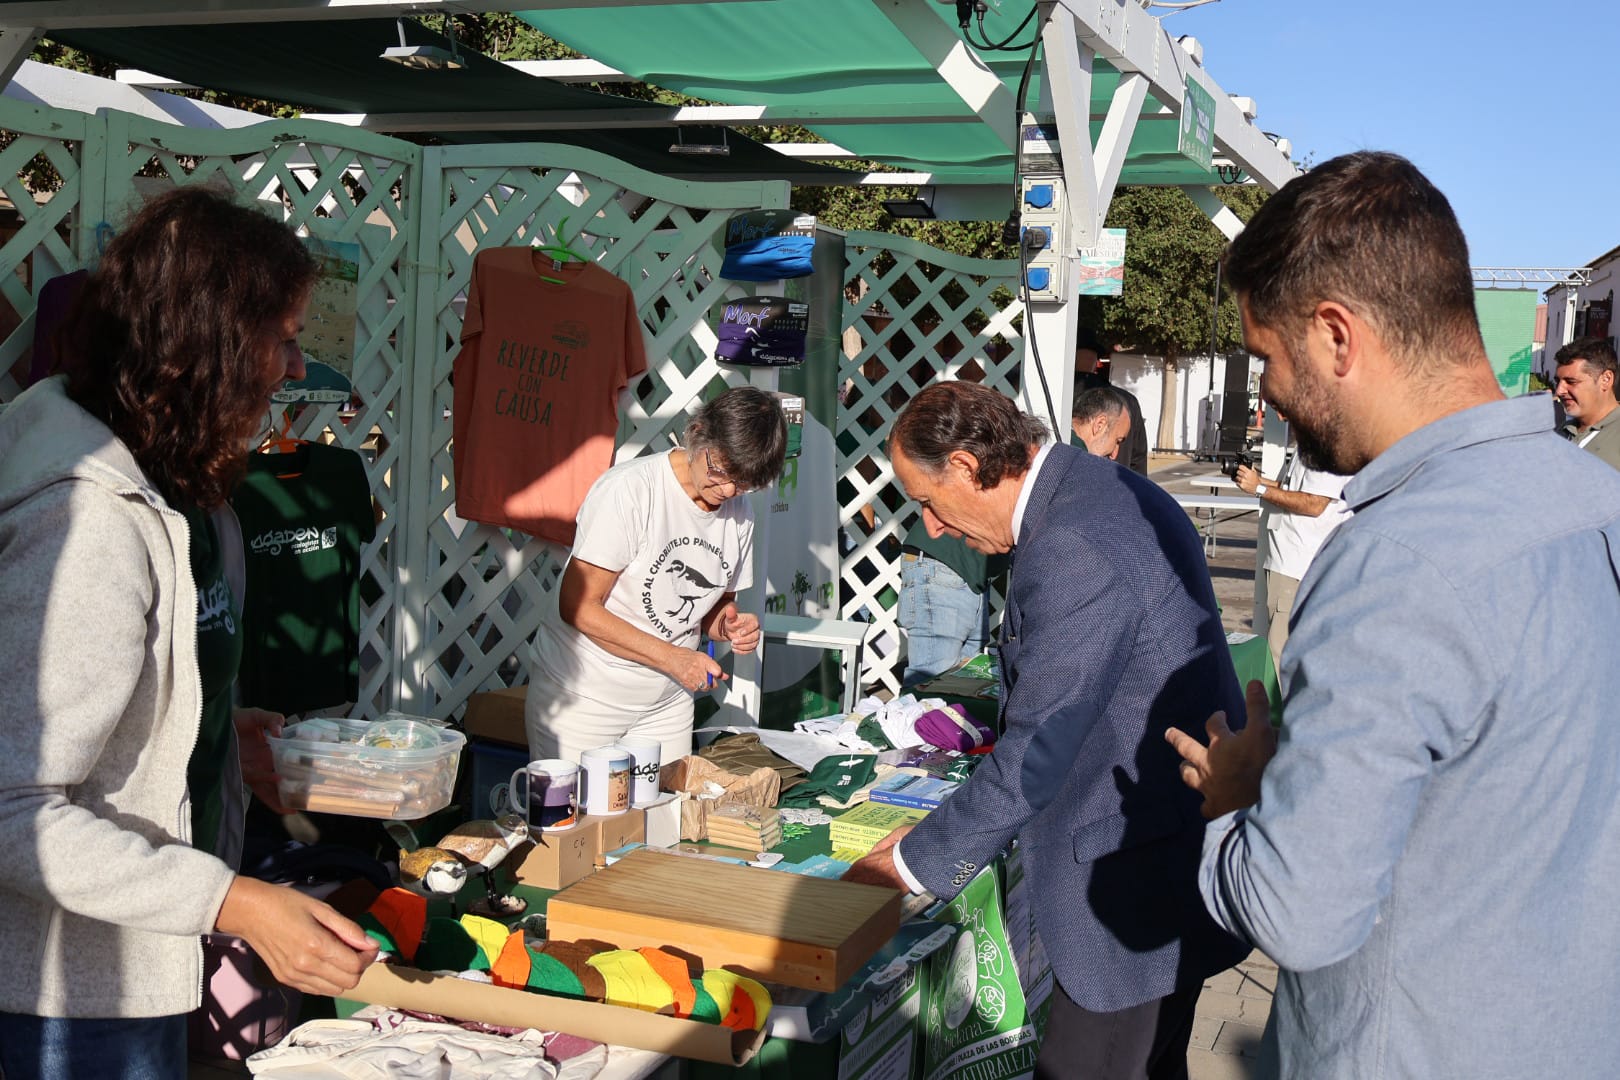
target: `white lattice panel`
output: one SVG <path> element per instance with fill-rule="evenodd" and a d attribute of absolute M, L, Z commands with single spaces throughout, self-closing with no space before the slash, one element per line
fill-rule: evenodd
<path fill-rule="evenodd" d="M 371 718 L 397 705 L 399 560 L 403 551 L 402 487 L 408 480 L 408 368 L 412 339 L 413 172 L 420 166 L 420 147 L 336 126 L 305 122 L 279 122 L 226 131 L 184 129 L 121 114 L 108 114 L 108 169 L 105 201 L 114 219 L 137 200 L 144 177 L 228 187 L 240 197 L 279 206 L 291 227 L 324 240 L 357 243 L 361 251 L 352 378 L 358 409 L 331 404 L 296 406 L 291 431 L 296 437 L 325 440 L 362 453 L 373 497 L 382 512 L 375 538 L 362 552 L 361 683 L 354 714 Z"/>
<path fill-rule="evenodd" d="M 411 540 L 422 547 L 408 559 L 423 575 L 406 585 L 406 601 L 416 618 L 406 652 L 414 668 L 405 673 L 405 695 L 411 709 L 447 716 L 477 690 L 527 681 L 528 650 L 562 566 L 565 550 L 522 533 L 463 521 L 455 515 L 450 377 L 474 255 L 483 248 L 551 241 L 561 228 L 569 243 L 630 284 L 647 334 L 649 372 L 636 385 L 619 433 L 618 460 L 669 448 L 669 436 L 681 432 L 695 406 L 716 383 L 741 385 L 747 373 L 721 369 L 713 362 L 708 318 L 713 304 L 741 290 L 719 279 L 723 222 L 737 210 L 786 205 L 786 183 L 681 184 L 581 148 L 545 145 L 431 148 L 424 153 L 424 252 L 431 265 L 424 268 L 416 378 L 427 408 L 417 416 L 423 432 L 412 467 L 425 475 L 421 511 L 409 517 L 426 525 Z"/>
<path fill-rule="evenodd" d="M 7 229 L 0 253 L 0 404 L 13 400 L 25 385 L 32 354 L 37 294 L 49 279 L 80 266 L 80 252 L 94 249 L 92 240 L 76 235 L 84 215 L 78 210 L 88 193 L 92 206 L 99 200 L 100 185 L 96 177 L 87 177 L 83 167 L 87 136 L 85 115 L 30 107 L 6 98 L 0 104 L 0 188 L 16 212 L 15 230 Z"/>
<path fill-rule="evenodd" d="M 841 560 L 842 619 L 868 618 L 877 625 L 880 647 L 868 650 L 862 685 L 898 690 L 903 667 L 898 647 L 897 600 L 900 583 L 900 543 L 918 512 L 895 479 L 885 444 L 894 417 L 917 392 L 936 381 L 970 378 L 1016 397 L 1023 350 L 1021 304 L 1015 297 L 1018 262 L 965 259 L 906 239 L 881 233 L 857 232 L 847 236 L 843 327 L 846 343 L 839 376 L 844 390 L 838 418 L 838 460 L 840 522 L 854 546 Z M 992 596 L 993 618 L 1000 613 L 1002 596 Z"/>

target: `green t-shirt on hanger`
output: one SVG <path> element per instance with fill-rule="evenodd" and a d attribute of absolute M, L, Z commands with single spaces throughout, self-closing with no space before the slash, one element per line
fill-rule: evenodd
<path fill-rule="evenodd" d="M 364 462 L 354 451 L 311 441 L 286 454 L 255 454 L 232 502 L 242 525 L 247 568 L 247 603 L 244 611 L 245 643 L 240 682 L 241 703 L 290 715 L 358 700 L 361 546 L 375 537 L 375 522 Z"/>

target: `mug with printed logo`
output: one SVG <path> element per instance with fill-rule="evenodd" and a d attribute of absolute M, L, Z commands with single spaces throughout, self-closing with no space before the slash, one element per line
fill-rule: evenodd
<path fill-rule="evenodd" d="M 618 744 L 632 755 L 633 781 L 630 804 L 634 807 L 644 807 L 656 802 L 659 796 L 659 784 L 662 744 L 660 740 L 638 736 L 627 736 L 618 740 Z"/>
<path fill-rule="evenodd" d="M 626 813 L 629 809 L 632 780 L 632 757 L 629 751 L 618 745 L 607 745 L 582 752 L 580 764 L 584 789 L 580 804 L 586 814 L 597 816 L 614 816 Z"/>
<path fill-rule="evenodd" d="M 561 759 L 539 759 L 513 772 L 508 790 L 509 800 L 514 811 L 525 815 L 531 831 L 537 829 L 546 832 L 563 831 L 576 823 L 579 808 L 578 791 L 579 768 L 575 763 Z M 519 779 L 524 781 L 524 795 L 519 797 Z"/>

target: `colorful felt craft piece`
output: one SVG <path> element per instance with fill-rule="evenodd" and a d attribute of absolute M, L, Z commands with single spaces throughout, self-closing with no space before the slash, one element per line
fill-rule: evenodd
<path fill-rule="evenodd" d="M 436 917 L 429 920 L 416 963 L 422 970 L 461 972 L 472 970 L 490 970 L 490 961 L 464 927 L 458 921 L 445 917 Z"/>
<path fill-rule="evenodd" d="M 599 1002 L 605 1000 L 606 985 L 600 972 L 591 966 L 588 961 L 598 950 L 578 942 L 560 942 L 548 941 L 539 947 L 543 953 L 561 962 L 581 984 L 583 997 L 587 1000 Z"/>
<path fill-rule="evenodd" d="M 484 969 L 489 969 L 493 960 L 501 955 L 510 936 L 510 932 L 503 924 L 484 917 L 468 914 L 460 916 L 460 924 L 477 946 L 487 962 Z"/>
<path fill-rule="evenodd" d="M 656 1012 L 673 1008 L 676 999 L 671 985 L 659 976 L 647 959 L 638 952 L 630 950 L 611 950 L 595 954 L 588 960 L 589 965 L 601 974 L 606 985 L 606 1000 L 610 1004 Z"/>
<path fill-rule="evenodd" d="M 427 919 L 427 903 L 425 898 L 402 888 L 394 887 L 380 893 L 367 912 L 381 927 L 397 948 L 397 953 L 413 963 L 425 934 Z"/>
<path fill-rule="evenodd" d="M 509 988 L 526 988 L 529 984 L 532 966 L 531 955 L 526 946 L 524 932 L 519 930 L 509 934 L 491 969 L 492 979 L 496 985 Z"/>

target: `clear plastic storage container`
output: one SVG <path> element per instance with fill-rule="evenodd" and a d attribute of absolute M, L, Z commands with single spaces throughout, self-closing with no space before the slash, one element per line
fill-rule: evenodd
<path fill-rule="evenodd" d="M 451 801 L 460 752 L 466 741 L 464 735 L 432 719 L 391 712 L 374 721 L 339 718 L 313 718 L 285 727 L 281 737 L 269 739 L 277 772 L 280 800 L 290 809 L 395 820 L 413 820 L 443 809 Z"/>

